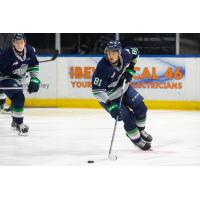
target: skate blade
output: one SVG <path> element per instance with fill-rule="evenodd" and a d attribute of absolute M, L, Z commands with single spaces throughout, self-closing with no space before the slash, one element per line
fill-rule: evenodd
<path fill-rule="evenodd" d="M 18 136 L 25 137 L 29 136 L 28 135 L 27 131 L 26 133 L 20 132 L 18 132 Z"/>
<path fill-rule="evenodd" d="M 149 152 L 153 151 L 153 150 L 152 146 L 149 150 L 143 150 L 139 147 L 136 145 L 135 144 L 136 149 L 140 150 L 142 152 L 147 152 L 151 151 Z"/>
<path fill-rule="evenodd" d="M 22 136 L 27 137 L 28 136 L 28 132 L 24 133 L 17 130 L 16 129 L 15 127 L 11 127 L 11 130 L 17 134 L 19 136 L 20 136 L 24 137 Z"/>
<path fill-rule="evenodd" d="M 28 132 L 29 130 L 28 128 L 26 132 L 20 132 L 18 129 L 17 132 L 18 130 L 18 135 L 21 136 L 28 136 Z"/>
<path fill-rule="evenodd" d="M 151 148 L 147 151 L 154 151 L 153 148 Z"/>
<path fill-rule="evenodd" d="M 11 112 L 1 111 L 0 114 L 5 115 L 11 115 Z"/>

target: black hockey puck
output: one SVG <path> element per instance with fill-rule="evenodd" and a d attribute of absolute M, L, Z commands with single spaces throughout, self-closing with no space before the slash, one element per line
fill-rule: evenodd
<path fill-rule="evenodd" d="M 90 164 L 95 162 L 92 160 L 88 160 L 88 164 L 89 162 Z"/>

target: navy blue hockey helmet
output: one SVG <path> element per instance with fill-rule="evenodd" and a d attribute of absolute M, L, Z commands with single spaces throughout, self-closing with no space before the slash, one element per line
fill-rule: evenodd
<path fill-rule="evenodd" d="M 107 44 L 105 48 L 104 54 L 105 52 L 105 55 L 108 50 L 119 51 L 120 52 L 122 48 L 121 42 L 118 40 L 110 40 Z"/>
<path fill-rule="evenodd" d="M 16 33 L 13 35 L 13 39 L 12 40 L 14 41 L 24 39 L 22 40 L 26 41 L 26 37 L 25 37 L 24 33 Z"/>

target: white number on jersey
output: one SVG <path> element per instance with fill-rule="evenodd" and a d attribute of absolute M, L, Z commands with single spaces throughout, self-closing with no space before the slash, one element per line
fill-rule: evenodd
<path fill-rule="evenodd" d="M 94 80 L 94 85 L 99 86 L 100 88 L 102 81 L 102 79 L 99 79 L 97 76 Z"/>

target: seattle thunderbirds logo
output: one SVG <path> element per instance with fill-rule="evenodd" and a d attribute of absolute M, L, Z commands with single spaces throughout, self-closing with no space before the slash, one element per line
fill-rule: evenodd
<path fill-rule="evenodd" d="M 13 71 L 12 73 L 17 75 L 20 76 L 24 75 L 26 72 L 28 68 L 28 65 L 26 64 L 22 64 L 20 68 Z"/>

